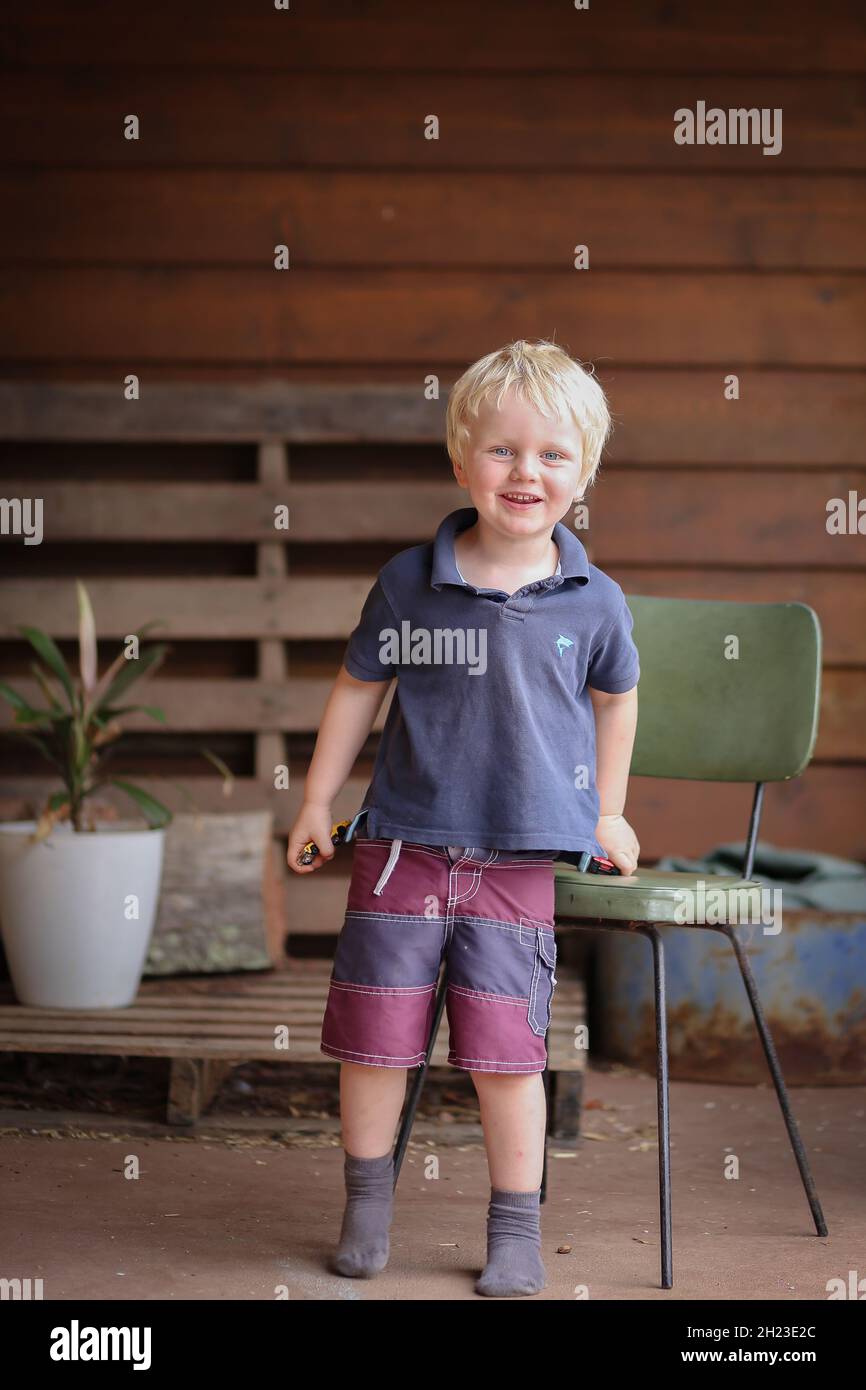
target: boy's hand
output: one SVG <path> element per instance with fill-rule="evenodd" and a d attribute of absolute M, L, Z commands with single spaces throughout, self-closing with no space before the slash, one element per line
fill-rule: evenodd
<path fill-rule="evenodd" d="M 312 872 L 334 857 L 335 848 L 331 841 L 332 820 L 331 807 L 308 802 L 304 802 L 289 835 L 287 853 L 287 864 L 297 874 L 304 874 Z M 307 865 L 299 864 L 297 860 L 304 847 L 311 840 L 319 847 L 320 853 Z"/>
<path fill-rule="evenodd" d="M 595 836 L 604 849 L 606 854 L 620 870 L 623 875 L 631 875 L 637 867 L 640 850 L 640 846 L 634 831 L 622 814 L 618 815 L 604 815 L 600 817 L 595 830 Z"/>

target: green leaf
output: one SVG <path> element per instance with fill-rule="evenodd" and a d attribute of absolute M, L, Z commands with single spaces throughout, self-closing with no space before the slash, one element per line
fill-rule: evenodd
<path fill-rule="evenodd" d="M 36 653 L 56 676 L 70 699 L 70 708 L 75 710 L 75 689 L 56 641 L 45 632 L 40 631 L 38 627 L 23 627 L 18 623 L 18 631 L 22 632 Z"/>
<path fill-rule="evenodd" d="M 57 719 L 57 714 L 51 714 L 49 709 L 17 709 L 15 712 L 15 724 L 42 724 L 43 728 L 47 724 L 51 725 L 51 720 Z"/>
<path fill-rule="evenodd" d="M 50 725 L 55 722 L 59 723 L 70 720 L 70 715 L 59 708 L 48 710 L 35 710 L 31 708 L 25 708 L 16 710 L 15 723 L 41 723 Z"/>
<path fill-rule="evenodd" d="M 0 681 L 0 695 L 3 695 L 12 706 L 18 710 L 28 711 L 30 713 L 34 713 L 32 707 L 28 704 L 27 700 L 5 682 Z"/>
<path fill-rule="evenodd" d="M 122 707 L 101 707 L 100 713 L 108 719 L 130 712 L 139 711 L 145 712 L 158 721 L 166 724 L 166 717 L 163 710 L 158 707 L 143 705 L 133 705 Z"/>
<path fill-rule="evenodd" d="M 114 778 L 109 781 L 125 792 L 139 806 L 152 828 L 160 828 L 170 823 L 172 816 L 171 811 L 161 803 L 141 789 L 125 781 Z"/>
<path fill-rule="evenodd" d="M 160 643 L 146 649 L 137 660 L 129 659 L 126 664 L 105 692 L 100 701 L 100 710 L 107 704 L 111 704 L 148 670 L 156 664 L 161 663 L 169 649 L 168 644 Z"/>
<path fill-rule="evenodd" d="M 47 674 L 42 666 L 37 662 L 30 662 L 30 669 L 36 678 L 52 709 L 62 710 L 62 704 L 58 701 L 55 690 L 50 684 Z"/>
<path fill-rule="evenodd" d="M 97 707 L 105 700 L 106 695 L 118 673 L 125 668 L 127 660 L 123 646 L 122 649 L 98 679 L 89 699 L 85 704 L 85 711 L 89 719 L 92 710 Z M 148 629 L 165 625 L 165 620 L 151 620 L 138 628 L 133 635 L 140 639 Z"/>
<path fill-rule="evenodd" d="M 52 638 L 38 629 L 32 627 L 17 625 L 19 630 L 31 644 L 39 656 L 61 681 L 69 699 L 71 708 L 75 709 L 75 691 L 62 654 Z"/>

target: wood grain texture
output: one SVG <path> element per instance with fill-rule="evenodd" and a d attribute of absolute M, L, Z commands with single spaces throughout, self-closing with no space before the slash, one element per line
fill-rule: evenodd
<path fill-rule="evenodd" d="M 414 382 L 300 382 L 270 378 L 247 383 L 227 375 L 224 381 L 149 381 L 141 400 L 130 406 L 118 385 L 97 381 L 0 381 L 0 440 L 44 442 L 120 442 L 257 443 L 266 436 L 296 444 L 342 444 L 350 457 L 365 444 L 391 449 L 395 446 L 436 445 L 441 452 L 443 477 L 450 467 L 444 448 L 446 400 L 455 373 L 442 369 L 438 398 L 426 400 L 422 375 L 416 371 Z M 866 374 L 862 368 L 836 371 L 812 370 L 739 369 L 741 392 L 737 403 L 724 399 L 724 374 L 720 369 L 635 367 L 598 363 L 599 378 L 610 399 L 615 425 L 604 456 L 613 462 L 692 467 L 762 465 L 768 468 L 863 463 L 866 432 Z M 411 474 L 412 454 L 386 456 Z M 3 476 L 15 476 L 14 454 L 10 454 Z M 117 478 L 124 478 L 124 457 L 117 453 Z"/>
<path fill-rule="evenodd" d="M 0 333 L 17 361 L 116 363 L 118 377 L 155 361 L 263 363 L 319 362 L 416 363 L 420 380 L 436 363 L 474 360 L 494 343 L 518 337 L 552 337 L 576 356 L 648 366 L 662 362 L 716 367 L 720 375 L 762 365 L 779 367 L 850 368 L 866 364 L 866 275 L 645 273 L 597 274 L 565 269 L 558 274 L 440 270 L 434 276 L 411 270 L 278 271 L 269 266 L 271 251 L 263 247 L 261 270 L 69 268 L 63 274 L 29 267 L 0 269 Z"/>
<path fill-rule="evenodd" d="M 163 620 L 158 639 L 255 639 L 277 636 L 297 641 L 345 641 L 356 623 L 375 574 L 291 576 L 287 583 L 245 578 L 191 578 L 179 584 L 173 579 L 93 579 L 87 583 L 102 638 L 121 638 L 154 616 Z M 822 624 L 825 662 L 835 665 L 866 665 L 866 586 L 859 570 L 720 568 L 631 566 L 624 558 L 596 554 L 593 559 L 629 593 L 678 598 L 723 599 L 748 602 L 800 601 L 814 608 Z M 0 640 L 17 637 L 16 623 L 50 628 L 54 638 L 71 639 L 77 635 L 74 593 L 67 579 L 7 580 L 0 589 Z"/>
<path fill-rule="evenodd" d="M 306 674 L 303 655 L 293 660 L 291 679 L 278 684 L 252 680 L 199 678 L 154 679 L 147 684 L 147 702 L 165 713 L 165 724 L 155 723 L 145 712 L 122 716 L 123 729 L 156 734 L 184 732 L 192 734 L 238 732 L 259 734 L 263 731 L 313 735 L 317 730 L 334 678 L 319 678 Z M 863 667 L 851 668 L 825 668 L 823 674 L 819 733 L 814 755 L 816 761 L 866 761 L 866 681 Z M 9 683 L 36 708 L 42 707 L 41 691 L 34 679 L 21 677 Z M 395 688 L 393 684 L 375 719 L 372 732 L 381 733 Z M 276 764 L 286 759 L 281 738 L 275 755 L 261 763 L 270 781 Z M 14 727 L 12 707 L 0 703 L 0 731 Z"/>
<path fill-rule="evenodd" d="M 866 568 L 866 550 L 858 530 L 836 534 L 827 527 L 828 516 L 841 502 L 848 523 L 849 495 L 864 493 L 866 469 L 802 471 L 751 467 L 735 477 L 710 470 L 679 471 L 626 469 L 602 470 L 586 499 L 587 513 L 567 512 L 561 522 L 595 555 L 628 554 L 631 564 L 786 566 L 794 553 L 802 566 Z M 456 483 L 448 465 L 443 467 L 441 481 L 369 479 L 360 470 L 356 481 L 228 484 L 40 482 L 44 541 L 221 541 L 231 545 L 252 541 L 275 547 L 275 556 L 282 556 L 287 543 L 384 542 L 397 549 L 431 540 L 431 519 L 472 503 Z M 35 491 L 25 476 L 5 483 L 6 496 L 27 497 Z M 261 577 L 279 582 L 288 576 L 275 561 Z"/>
<path fill-rule="evenodd" d="M 571 264 L 575 244 L 586 244 L 595 270 L 690 269 L 801 271 L 863 270 L 866 257 L 866 186 L 858 175 L 802 176 L 781 168 L 765 179 L 750 173 L 617 173 L 598 169 L 586 180 L 562 173 L 423 171 L 238 170 L 121 168 L 97 169 L 11 169 L 5 178 L 8 215 L 0 223 L 0 258 L 45 266 L 83 264 L 260 267 L 265 250 L 279 240 L 289 246 L 295 268 L 491 268 L 560 271 Z"/>
<path fill-rule="evenodd" d="M 864 168 L 864 81 L 859 73 L 775 75 L 769 51 L 762 74 L 736 76 L 716 72 L 711 82 L 657 71 L 584 73 L 577 82 L 569 73 L 511 71 L 506 82 L 502 72 L 395 72 L 384 82 L 369 72 L 324 73 L 300 69 L 287 76 L 271 70 L 104 67 L 95 79 L 91 65 L 5 71 L 0 127 L 7 165 L 105 168 L 118 166 L 375 169 L 422 166 L 432 170 L 528 171 L 660 170 L 767 173 L 780 158 L 789 172 L 857 171 Z M 782 150 L 767 157 L 759 144 L 683 145 L 674 142 L 675 112 L 702 99 L 709 108 L 783 110 Z M 128 112 L 140 117 L 140 139 L 125 140 L 122 121 Z M 439 119 L 439 139 L 425 139 L 425 122 L 431 114 Z"/>
<path fill-rule="evenodd" d="M 582 12 L 552 0 L 480 0 L 468 7 L 463 0 L 440 0 L 433 11 L 406 5 L 404 0 L 377 0 L 376 5 L 359 5 L 348 0 L 293 0 L 289 9 L 244 7 L 231 0 L 189 0 L 181 7 L 153 2 L 133 23 L 111 0 L 79 0 L 73 11 L 61 0 L 45 0 L 37 7 L 11 13 L 6 19 L 0 52 L 4 62 L 20 64 L 163 67 L 168 54 L 181 67 L 340 71 L 363 69 L 391 77 L 409 67 L 417 71 L 481 72 L 551 70 L 573 73 L 623 72 L 764 73 L 772 54 L 772 69 L 781 73 L 852 72 L 866 67 L 866 35 L 859 6 L 851 0 L 827 0 L 819 6 L 788 0 L 730 0 L 723 8 L 656 0 L 619 0 L 615 7 L 592 5 Z"/>

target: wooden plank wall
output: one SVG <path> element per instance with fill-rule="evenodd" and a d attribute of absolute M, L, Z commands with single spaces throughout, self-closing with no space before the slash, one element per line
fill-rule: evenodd
<path fill-rule="evenodd" d="M 163 615 L 176 652 L 150 693 L 169 715 L 167 733 L 143 718 L 130 745 L 130 771 L 177 776 L 204 805 L 219 805 L 219 791 L 195 752 L 207 743 L 237 771 L 236 805 L 272 800 L 283 833 L 293 818 L 320 711 L 362 599 L 379 566 L 398 549 L 429 537 L 443 513 L 466 500 L 451 480 L 442 427 L 446 389 L 470 360 L 514 337 L 554 336 L 580 358 L 596 361 L 617 425 L 591 504 L 590 555 L 631 593 L 810 602 L 824 627 L 824 692 L 816 760 L 801 780 L 768 790 L 762 837 L 866 859 L 866 596 L 863 536 L 827 534 L 827 499 L 866 494 L 865 27 L 857 0 L 707 6 L 631 0 L 581 11 L 556 3 L 293 4 L 285 11 L 215 0 L 178 7 L 155 2 L 135 16 L 106 1 L 49 2 L 8 15 L 0 43 L 5 216 L 0 222 L 0 454 L 4 496 L 37 484 L 52 524 L 41 548 L 4 539 L 0 666 L 27 688 L 28 657 L 13 624 L 45 624 L 73 653 L 72 575 L 88 579 L 107 654 L 134 622 Z M 629 807 L 648 861 L 671 849 L 692 854 L 745 833 L 748 791 L 634 779 Z M 771 157 L 752 145 L 676 145 L 672 113 L 696 105 L 782 109 L 783 150 Z M 333 932 L 346 890 L 343 866 L 286 886 L 297 931 Z M 351 815 L 370 775 L 374 736 L 335 810 Z M 7 813 L 40 767 L 26 759 L 12 763 L 3 788 Z M 272 793 L 268 775 L 284 750 L 293 770 L 289 792 Z M 287 495 L 293 512 L 289 536 L 273 534 L 273 504 Z M 141 401 L 123 400 L 127 374 L 141 378 Z M 575 245 L 589 246 L 590 271 L 572 269 Z M 740 400 L 723 398 L 726 374 L 739 375 Z M 274 269 L 274 246 L 289 247 L 289 270 Z M 139 139 L 123 138 L 128 115 L 140 118 Z M 439 139 L 423 138 L 428 116 L 439 117 Z M 440 399 L 425 399 L 427 377 L 440 379 Z"/>

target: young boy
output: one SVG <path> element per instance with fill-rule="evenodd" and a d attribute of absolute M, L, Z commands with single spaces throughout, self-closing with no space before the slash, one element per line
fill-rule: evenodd
<path fill-rule="evenodd" d="M 539 1210 L 546 1108 L 541 1074 L 555 978 L 554 859 L 564 849 L 608 855 L 625 875 L 636 869 L 640 844 L 623 815 L 637 716 L 638 652 L 631 637 L 632 619 L 620 586 L 592 564 L 574 532 L 561 522 L 594 479 L 611 423 L 604 394 L 594 377 L 554 343 L 517 341 L 471 365 L 448 397 L 447 442 L 455 476 L 473 504 L 444 518 L 432 542 L 401 551 L 383 566 L 367 598 L 326 707 L 305 786 L 305 799 L 289 837 L 288 862 L 297 873 L 311 872 L 331 858 L 332 805 L 366 739 L 393 678 L 397 684 L 354 836 L 352 875 L 322 1029 L 322 1051 L 341 1060 L 341 1112 L 347 1199 L 334 1269 L 345 1275 L 370 1278 L 388 1262 L 394 1171 L 391 1151 L 405 1095 L 407 1069 L 424 1061 L 441 960 L 446 959 L 450 1065 L 470 1072 L 479 1098 L 491 1187 L 487 1219 L 487 1262 L 475 1290 L 489 1296 L 523 1296 L 543 1289 Z M 308 868 L 295 861 L 309 839 L 324 848 Z"/>

